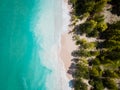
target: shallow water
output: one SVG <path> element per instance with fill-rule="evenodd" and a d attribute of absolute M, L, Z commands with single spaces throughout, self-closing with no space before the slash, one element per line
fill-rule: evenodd
<path fill-rule="evenodd" d="M 60 0 L 8 0 L 0 0 L 0 90 L 69 90 L 68 81 L 68 80 L 66 76 L 63 64 L 60 61 L 57 52 L 60 45 L 60 36 L 63 31 L 62 24 L 63 26 L 63 2 Z"/>

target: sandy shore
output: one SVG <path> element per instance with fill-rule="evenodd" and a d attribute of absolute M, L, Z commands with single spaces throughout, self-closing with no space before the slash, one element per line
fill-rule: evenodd
<path fill-rule="evenodd" d="M 68 34 L 68 32 L 66 32 L 62 34 L 61 41 L 61 47 L 60 54 L 61 60 L 63 60 L 65 67 L 67 75 L 70 80 L 72 79 L 72 76 L 71 75 L 67 73 L 72 62 L 71 60 L 73 59 L 73 58 L 71 54 L 76 48 L 75 44 L 72 39 L 72 34 Z"/>
<path fill-rule="evenodd" d="M 67 75 L 67 76 L 69 79 L 70 81 L 72 78 L 72 76 L 71 75 L 67 73 L 72 62 L 71 60 L 73 59 L 72 55 L 71 54 L 76 48 L 75 43 L 72 39 L 72 34 L 67 33 L 70 31 L 70 27 L 68 26 L 66 29 L 67 29 L 66 32 L 64 32 L 61 36 L 61 42 L 60 55 L 62 62 L 64 63 Z M 69 6 L 67 1 L 69 0 L 64 0 L 65 4 L 66 5 L 67 5 L 68 12 L 70 12 L 71 8 L 70 10 L 70 6 Z M 69 26 L 70 23 L 69 21 L 69 23 L 67 22 Z"/>

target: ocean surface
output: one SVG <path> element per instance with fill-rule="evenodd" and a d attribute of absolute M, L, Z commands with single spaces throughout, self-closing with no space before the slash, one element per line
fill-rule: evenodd
<path fill-rule="evenodd" d="M 63 0 L 0 0 L 0 90 L 70 90 L 68 80 L 66 76 L 66 73 L 63 64 L 58 56 L 58 49 L 60 46 L 60 38 L 61 34 L 64 30 L 63 26 L 64 10 Z"/>

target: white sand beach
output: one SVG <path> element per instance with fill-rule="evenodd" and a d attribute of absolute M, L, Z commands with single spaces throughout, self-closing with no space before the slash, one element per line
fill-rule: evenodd
<path fill-rule="evenodd" d="M 72 38 L 73 35 L 68 32 L 71 31 L 71 28 L 69 27 L 70 23 L 70 14 L 69 14 L 71 10 L 71 6 L 69 5 L 68 4 L 68 0 L 64 0 L 65 6 L 65 14 L 67 14 L 66 17 L 63 18 L 67 19 L 67 21 L 63 21 L 64 27 L 62 28 L 66 29 L 65 32 L 62 33 L 61 37 L 61 41 L 60 56 L 62 61 L 63 61 L 65 67 L 67 78 L 68 76 L 69 80 L 72 80 L 72 76 L 71 75 L 67 73 L 72 62 L 71 60 L 73 59 L 72 55 L 71 54 L 76 48 L 75 43 Z"/>

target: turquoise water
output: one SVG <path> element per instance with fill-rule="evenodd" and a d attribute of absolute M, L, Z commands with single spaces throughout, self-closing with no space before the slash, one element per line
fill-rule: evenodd
<path fill-rule="evenodd" d="M 36 63 L 39 63 L 39 58 L 37 55 L 37 45 L 35 40 L 34 39 L 34 35 L 31 30 L 30 25 L 30 23 L 37 10 L 36 8 L 38 8 L 36 6 L 38 3 L 42 5 L 42 0 L 41 1 L 35 0 L 0 0 L 0 90 L 46 90 L 45 81 L 46 76 L 49 72 L 49 70 L 44 67 L 43 67 L 40 63 L 38 67 Z M 35 71 L 39 69 L 39 72 L 35 72 Z M 41 84 L 38 83 L 40 80 Z M 36 79 L 37 77 L 37 81 Z"/>
<path fill-rule="evenodd" d="M 0 0 L 0 90 L 69 90 L 67 85 L 67 81 L 65 73 L 62 66 L 58 60 L 57 54 L 57 50 L 59 42 L 60 34 L 62 30 L 62 1 L 60 0 Z"/>

